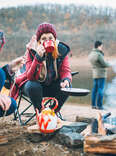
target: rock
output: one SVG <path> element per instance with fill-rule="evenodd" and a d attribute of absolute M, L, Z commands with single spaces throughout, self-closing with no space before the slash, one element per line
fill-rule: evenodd
<path fill-rule="evenodd" d="M 75 122 L 69 125 L 63 126 L 69 128 L 73 131 L 72 132 L 82 133 L 81 132 L 87 127 L 88 123 L 82 122 Z"/>
<path fill-rule="evenodd" d="M 62 144 L 67 146 L 68 147 L 81 147 L 83 146 L 83 142 L 84 140 L 83 136 L 78 133 L 80 133 L 86 128 L 88 124 L 87 123 L 79 122 L 75 123 L 77 122 L 70 124 L 71 125 L 64 126 L 60 129 L 56 135 L 56 138 L 58 142 Z"/>
<path fill-rule="evenodd" d="M 83 142 L 84 140 L 83 136 L 78 133 L 74 132 L 70 132 L 72 131 L 65 133 L 60 133 L 56 135 L 57 139 L 58 142 L 59 140 L 59 143 L 64 145 L 68 147 L 82 147 L 83 146 Z"/>
<path fill-rule="evenodd" d="M 83 122 L 88 123 L 88 124 L 92 122 L 92 118 L 82 117 L 76 116 L 76 122 Z"/>

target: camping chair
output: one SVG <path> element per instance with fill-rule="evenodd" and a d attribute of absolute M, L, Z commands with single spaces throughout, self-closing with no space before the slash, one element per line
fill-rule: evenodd
<path fill-rule="evenodd" d="M 33 113 L 32 114 L 32 109 L 30 114 L 29 110 L 32 106 L 34 108 L 32 103 L 29 98 L 25 95 L 24 94 L 20 88 L 19 93 L 19 94 L 17 102 L 17 108 L 14 114 L 14 120 L 20 119 L 19 120 L 20 125 L 25 125 L 30 121 L 36 116 L 35 109 Z M 24 109 L 22 108 L 21 110 L 21 103 L 24 99 L 27 103 L 27 105 Z M 48 100 L 45 104 L 44 106 L 46 107 L 46 105 L 48 105 L 49 102 L 49 105 L 52 105 L 53 101 L 52 100 Z M 60 112 L 58 112 L 57 115 L 59 118 L 63 120 L 62 116 Z M 80 72 L 73 72 L 71 73 L 72 75 L 73 76 L 79 73 Z M 9 88 L 8 81 L 6 81 L 5 86 L 7 88 Z M 24 119 L 23 121 L 22 117 L 26 117 L 25 121 Z"/>

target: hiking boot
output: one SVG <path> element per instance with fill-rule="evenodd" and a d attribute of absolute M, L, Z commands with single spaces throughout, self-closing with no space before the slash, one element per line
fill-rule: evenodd
<path fill-rule="evenodd" d="M 97 109 L 97 107 L 96 106 L 92 106 L 92 109 Z"/>

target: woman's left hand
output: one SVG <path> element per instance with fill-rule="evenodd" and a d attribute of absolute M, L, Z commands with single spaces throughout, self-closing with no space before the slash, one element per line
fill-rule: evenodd
<path fill-rule="evenodd" d="M 64 88 L 69 87 L 69 83 L 68 80 L 64 80 L 64 81 L 60 83 L 61 88 Z"/>

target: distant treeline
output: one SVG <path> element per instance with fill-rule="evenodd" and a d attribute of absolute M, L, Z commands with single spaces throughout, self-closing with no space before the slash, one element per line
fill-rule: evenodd
<path fill-rule="evenodd" d="M 57 32 L 58 39 L 61 40 L 69 45 L 70 45 L 72 51 L 74 56 L 86 55 L 89 53 L 93 46 L 95 40 L 101 40 L 104 42 L 105 48 L 104 50 L 106 51 L 107 55 L 114 55 L 116 50 L 116 10 L 115 10 L 111 8 L 99 8 L 87 6 L 66 5 L 52 4 L 39 4 L 41 5 L 30 7 L 21 7 L 4 9 L 0 9 L 0 29 L 3 29 L 5 33 L 6 40 L 6 44 L 5 46 L 2 54 L 0 54 L 0 60 L 9 60 L 16 57 L 21 55 L 24 54 L 26 45 L 30 39 L 31 37 L 35 32 L 38 25 L 39 24 L 43 22 L 49 22 L 54 24 L 56 28 Z"/>

